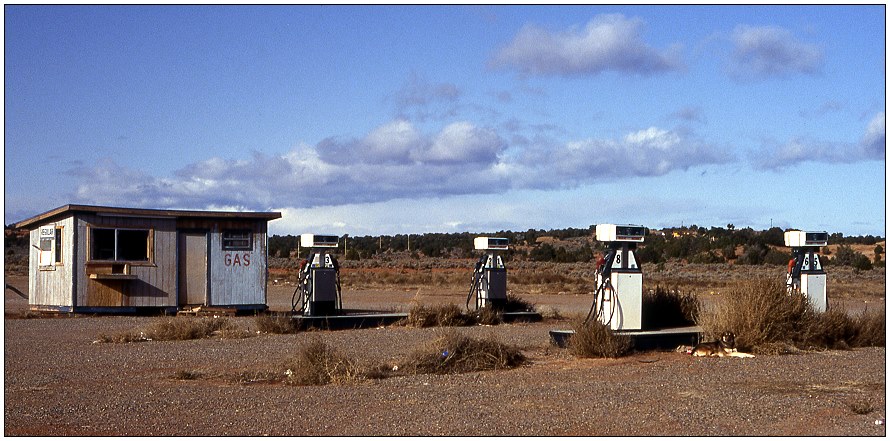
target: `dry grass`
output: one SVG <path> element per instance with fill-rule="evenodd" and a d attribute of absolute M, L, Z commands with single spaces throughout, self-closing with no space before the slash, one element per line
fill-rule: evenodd
<path fill-rule="evenodd" d="M 851 317 L 839 311 L 815 312 L 804 295 L 798 292 L 788 293 L 782 279 L 756 279 L 729 291 L 712 309 L 700 312 L 696 320 L 707 337 L 714 338 L 723 332 L 730 331 L 736 333 L 738 349 L 763 354 L 788 352 L 790 348 L 805 349 L 846 349 L 853 347 L 884 345 L 885 337 L 885 317 L 881 314 L 862 314 L 858 317 Z"/>
<path fill-rule="evenodd" d="M 455 304 L 451 304 L 432 306 L 417 304 L 413 304 L 408 313 L 408 317 L 402 321 L 403 325 L 420 328 L 438 326 L 466 326 L 475 324 L 475 319 L 471 316 L 465 313 L 460 307 Z"/>
<path fill-rule="evenodd" d="M 172 379 L 183 380 L 196 380 L 201 378 L 204 376 L 201 372 L 188 370 L 177 370 L 171 377 Z"/>
<path fill-rule="evenodd" d="M 506 301 L 503 308 L 505 312 L 535 312 L 536 308 L 535 304 L 520 297 L 512 293 L 508 293 L 506 297 Z"/>
<path fill-rule="evenodd" d="M 610 327 L 596 320 L 590 320 L 585 323 L 579 318 L 574 320 L 573 327 L 575 332 L 568 341 L 568 347 L 571 353 L 577 357 L 584 358 L 616 358 L 628 354 L 632 348 L 630 337 L 615 334 Z"/>
<path fill-rule="evenodd" d="M 292 385 L 323 385 L 331 383 L 342 383 L 354 380 L 360 377 L 359 368 L 351 359 L 341 354 L 326 343 L 316 338 L 302 348 L 294 358 L 286 362 L 284 383 Z"/>
<path fill-rule="evenodd" d="M 263 333 L 278 334 L 293 334 L 299 332 L 300 328 L 300 324 L 299 319 L 290 316 L 277 314 L 270 314 L 268 315 L 260 315 L 255 318 L 255 325 L 257 326 L 257 330 Z"/>
<path fill-rule="evenodd" d="M 476 311 L 474 318 L 476 323 L 482 325 L 496 325 L 502 323 L 502 317 L 497 310 L 489 306 L 486 306 Z"/>
<path fill-rule="evenodd" d="M 239 328 L 232 322 L 225 318 L 168 317 L 160 320 L 143 329 L 126 331 L 112 336 L 100 335 L 97 341 L 105 343 L 120 343 L 150 341 L 175 341 L 208 338 L 212 336 L 218 336 L 222 338 L 243 338 L 250 335 L 247 331 Z"/>
<path fill-rule="evenodd" d="M 412 354 L 402 365 L 402 371 L 417 373 L 448 374 L 470 372 L 484 370 L 508 369 L 517 367 L 525 363 L 526 358 L 519 349 L 502 343 L 492 337 L 481 339 L 470 337 L 451 329 L 442 331 L 435 339 L 426 343 Z"/>
<path fill-rule="evenodd" d="M 642 328 L 648 330 L 687 326 L 693 325 L 701 307 L 700 302 L 696 296 L 688 292 L 684 293 L 676 289 L 667 290 L 659 286 L 653 291 L 645 291 L 642 298 Z"/>

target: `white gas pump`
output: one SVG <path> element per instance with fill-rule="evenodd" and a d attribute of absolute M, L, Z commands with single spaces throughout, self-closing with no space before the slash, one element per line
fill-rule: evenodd
<path fill-rule="evenodd" d="M 594 301 L 586 320 L 594 317 L 613 330 L 642 330 L 642 272 L 635 255 L 636 244 L 644 241 L 645 227 L 637 225 L 598 224 L 596 228 L 596 240 L 608 243 L 608 252 L 604 259 L 597 262 L 596 279 L 596 289 L 594 295 Z"/>
<path fill-rule="evenodd" d="M 828 244 L 828 233 L 823 231 L 819 232 L 813 231 L 801 231 L 793 230 L 784 233 L 785 245 L 792 248 L 792 259 L 789 263 L 786 279 L 788 291 L 800 291 L 809 300 L 815 311 L 824 312 L 828 309 L 826 282 L 826 274 L 822 267 L 818 252 L 819 248 Z"/>
<path fill-rule="evenodd" d="M 338 236 L 328 235 L 302 234 L 300 238 L 301 247 L 310 249 L 307 259 L 302 261 L 299 273 L 298 285 L 292 298 L 292 312 L 301 311 L 304 316 L 319 316 L 334 315 L 342 309 L 340 292 L 339 265 L 335 257 L 329 250 L 338 248 Z"/>
<path fill-rule="evenodd" d="M 471 287 L 467 297 L 466 309 L 469 309 L 470 299 L 475 295 L 476 301 L 476 310 L 487 306 L 501 311 L 506 303 L 506 268 L 501 252 L 508 250 L 508 239 L 491 237 L 476 237 L 474 241 L 475 250 L 482 250 L 487 251 L 475 265 Z"/>

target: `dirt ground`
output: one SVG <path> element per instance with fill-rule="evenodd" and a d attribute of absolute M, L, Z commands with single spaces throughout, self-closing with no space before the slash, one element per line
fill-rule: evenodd
<path fill-rule="evenodd" d="M 408 375 L 376 380 L 359 380 L 323 386 L 290 386 L 250 380 L 232 381 L 233 375 L 280 364 L 315 337 L 363 363 L 396 363 L 442 330 L 399 327 L 337 331 L 313 331 L 287 335 L 257 334 L 254 317 L 231 318 L 255 335 L 250 338 L 131 343 L 96 343 L 98 336 L 129 331 L 157 321 L 158 317 L 84 316 L 58 318 L 22 318 L 28 303 L 11 289 L 4 290 L 4 436 L 38 435 L 173 436 L 233 435 L 237 436 L 356 435 L 587 435 L 886 436 L 886 348 L 812 352 L 741 359 L 695 358 L 672 351 L 638 353 L 618 359 L 578 359 L 549 343 L 549 329 L 567 329 L 568 321 L 551 319 L 538 323 L 456 328 L 469 335 L 494 338 L 519 347 L 530 361 L 518 369 L 445 375 Z M 464 303 L 465 292 L 459 287 L 344 288 L 343 301 L 346 308 L 404 312 L 413 301 L 425 304 Z M 829 290 L 830 306 L 854 312 L 884 310 L 883 271 L 878 279 L 862 280 L 836 272 L 836 297 Z M 551 317 L 554 310 L 565 316 L 586 313 L 592 299 L 586 294 L 558 294 L 512 288 Z M 270 310 L 289 311 L 293 286 L 273 283 L 267 291 Z M 704 278 L 699 272 L 669 267 L 662 282 L 679 284 Z M 703 296 L 719 297 L 726 284 L 701 282 Z M 27 278 L 11 275 L 5 282 L 27 294 Z M 199 379 L 182 380 L 176 374 L 185 371 L 202 373 Z M 653 270 L 651 282 L 661 277 Z"/>

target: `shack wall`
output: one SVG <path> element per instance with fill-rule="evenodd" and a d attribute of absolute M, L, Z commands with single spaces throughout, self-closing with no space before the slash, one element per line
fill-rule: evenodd
<path fill-rule="evenodd" d="M 101 216 L 93 214 L 79 214 L 77 218 L 77 248 L 79 261 L 84 263 L 83 270 L 77 274 L 77 307 L 177 307 L 177 281 L 176 220 L 172 218 L 156 218 Z M 150 230 L 151 254 L 149 263 L 130 263 L 128 272 L 136 278 L 129 280 L 94 280 L 89 275 L 103 271 L 102 266 L 91 259 L 89 242 L 91 228 L 109 228 L 146 229 Z"/>
<path fill-rule="evenodd" d="M 42 224 L 40 226 L 53 226 L 61 237 L 61 263 L 53 265 L 51 269 L 39 269 L 39 263 L 40 227 L 30 230 L 29 263 L 29 303 L 30 307 L 50 306 L 73 307 L 74 271 L 76 264 L 74 257 L 74 222 L 72 216 L 55 221 Z"/>
<path fill-rule="evenodd" d="M 248 221 L 250 222 L 228 222 L 215 224 L 210 236 L 210 248 L 209 261 L 211 278 L 210 283 L 210 304 L 214 306 L 266 305 L 267 255 L 267 222 Z M 239 228 L 251 230 L 251 250 L 226 250 L 223 246 L 223 234 L 226 230 Z"/>

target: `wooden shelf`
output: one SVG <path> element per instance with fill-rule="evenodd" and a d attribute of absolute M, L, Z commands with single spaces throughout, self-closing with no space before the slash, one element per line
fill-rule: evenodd
<path fill-rule="evenodd" d="M 100 280 L 134 280 L 138 279 L 138 276 L 129 274 L 120 274 L 112 273 L 110 274 L 89 274 L 89 279 Z"/>

